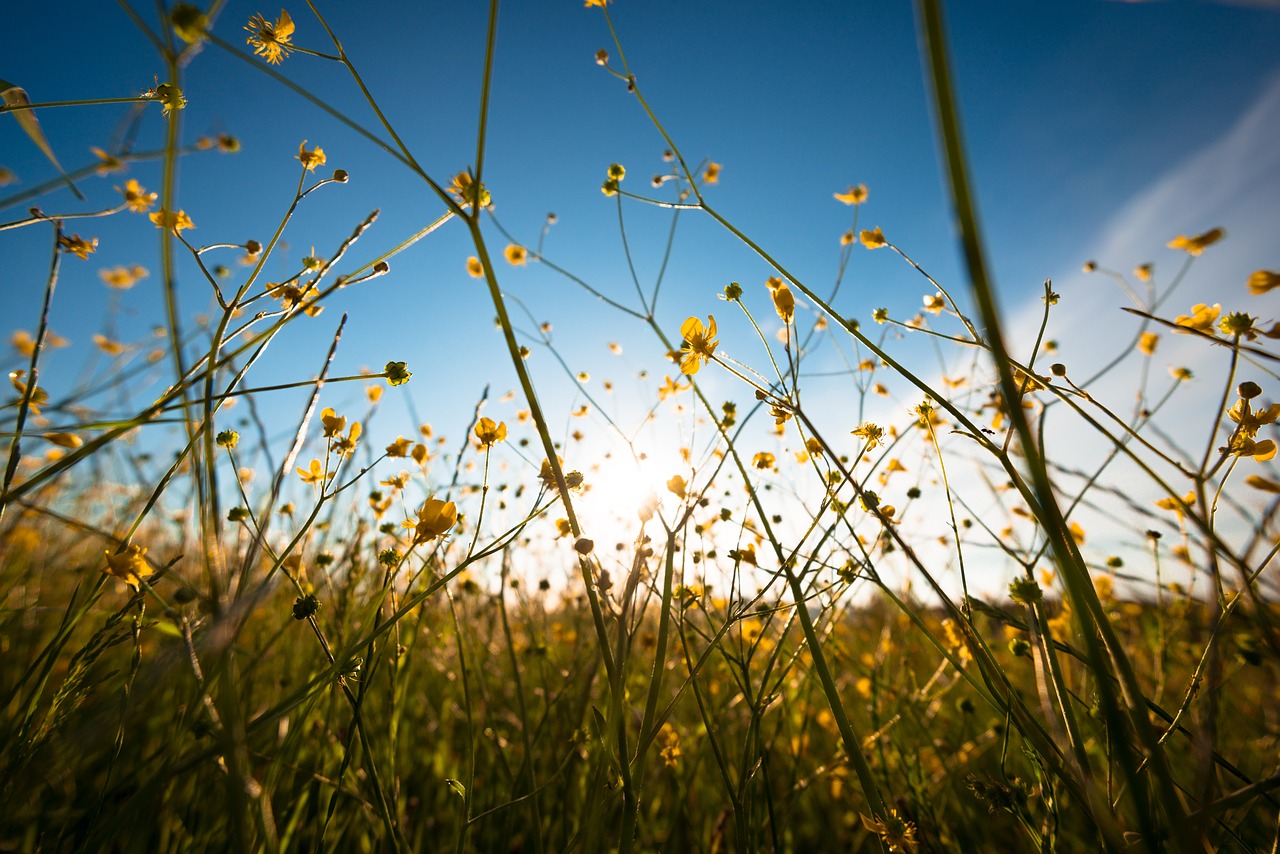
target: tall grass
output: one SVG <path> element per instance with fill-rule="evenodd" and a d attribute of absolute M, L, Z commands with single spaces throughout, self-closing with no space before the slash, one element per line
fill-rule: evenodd
<path fill-rule="evenodd" d="M 917 10 L 939 141 L 968 278 L 957 286 L 936 281 L 880 228 L 859 228 L 865 187 L 836 194 L 852 211 L 839 270 L 854 252 L 892 252 L 921 277 L 924 307 L 915 318 L 868 311 L 871 328 L 834 308 L 841 280 L 824 296 L 712 203 L 719 165 L 689 158 L 648 104 L 605 4 L 594 10 L 614 41 L 599 63 L 623 82 L 666 145 L 668 170 L 643 191 L 615 164 L 601 186 L 621 226 L 640 208 L 671 218 L 705 217 L 773 268 L 768 282 L 724 286 L 721 319 L 738 312 L 756 340 L 736 340 L 692 305 L 678 331 L 658 322 L 662 280 L 635 281 L 635 296 L 611 292 L 494 219 L 485 174 L 498 4 L 490 0 L 474 163 L 450 177 L 427 173 L 314 3 L 305 44 L 288 15 L 250 20 L 250 52 L 211 10 L 179 4 L 152 22 L 126 8 L 157 49 L 169 77 L 135 100 L 166 115 L 166 135 L 153 152 L 103 152 L 113 168 L 158 157 L 163 178 L 153 194 L 136 184 L 110 209 L 29 214 L 1 224 L 51 248 L 41 314 L 14 338 L 13 394 L 0 413 L 8 447 L 1 505 L 0 844 L 14 850 L 1182 850 L 1275 848 L 1277 652 L 1272 563 L 1277 547 L 1273 428 L 1280 406 L 1262 403 L 1277 334 L 1246 312 L 1203 306 L 1167 319 L 1159 307 L 1221 233 L 1174 239 L 1187 263 L 1165 284 L 1144 267 L 1120 281 L 1138 303 L 1134 337 L 1098 375 L 1079 380 L 1053 358 L 1046 332 L 1059 297 L 1046 281 L 1042 322 L 1032 337 L 1002 320 L 983 246 L 938 3 L 920 0 Z M 326 173 L 322 148 L 299 146 L 298 182 L 274 233 L 260 242 L 195 244 L 176 185 L 187 155 L 239 146 L 230 136 L 183 145 L 184 72 L 200 48 L 235 53 L 386 150 L 439 212 L 427 226 L 366 252 L 375 216 L 352 219 L 350 235 L 323 258 L 312 250 L 283 281 L 267 281 L 301 206 L 347 173 Z M 424 424 L 398 425 L 384 451 L 369 442 L 379 405 L 422 368 L 391 361 L 376 375 L 330 376 L 346 320 L 337 323 L 327 352 L 288 383 L 256 384 L 254 367 L 345 288 L 390 275 L 396 255 L 442 228 L 466 229 L 518 384 L 520 419 L 493 420 L 479 399 L 463 440 L 443 446 Z M 670 373 L 643 409 L 679 426 L 681 448 L 648 497 L 608 526 L 587 512 L 612 476 L 560 422 L 592 411 L 622 456 L 647 457 L 646 440 L 598 405 L 598 392 L 501 286 L 509 265 L 536 263 L 650 331 Z M 142 215 L 158 226 L 163 333 L 149 360 L 116 363 L 50 395 L 41 376 L 63 266 L 93 253 L 79 218 Z M 1227 363 L 1222 387 L 1197 392 L 1183 370 L 1156 392 L 1151 357 L 1168 328 L 1202 342 L 1204 363 Z M 340 66 L 377 120 L 366 126 L 306 88 L 313 62 Z M 1198 395 L 1204 453 L 1186 452 L 1161 421 L 1168 402 Z M 844 408 L 817 395 L 811 354 L 822 345 L 843 357 Z M 208 287 L 217 308 L 202 319 L 183 317 L 177 297 L 180 258 Z M 1142 365 L 1133 412 L 1095 392 L 1121 363 Z M 890 382 L 917 402 L 890 423 L 863 418 Z M 548 412 L 537 391 L 563 379 L 588 403 L 575 413 Z M 1079 521 L 1106 515 L 1128 532 L 1100 553 Z M 907 339 L 930 338 L 953 378 L 914 365 Z M 355 382 L 366 390 L 363 414 L 327 406 L 334 385 Z M 1117 469 L 1162 497 L 1154 507 L 1111 485 Z M 1082 431 L 1108 449 L 1088 470 L 1073 455 Z M 1009 596 L 979 598 L 975 578 L 1006 572 Z M 712 374 L 741 388 L 740 400 L 713 401 L 702 381 Z M 276 398 L 290 389 L 306 397 L 283 433 Z M 564 378 L 531 369 L 530 346 L 549 352 Z M 99 162 L 38 188 L 47 193 L 103 170 Z M 229 250 L 243 257 L 243 281 L 213 263 Z M 1263 295 L 1280 277 L 1260 269 L 1247 288 Z M 9 102 L 4 111 L 31 118 L 38 104 Z"/>

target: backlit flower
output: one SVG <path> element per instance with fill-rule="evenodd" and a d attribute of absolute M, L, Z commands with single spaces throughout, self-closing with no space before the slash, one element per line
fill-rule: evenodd
<path fill-rule="evenodd" d="M 457 511 L 455 503 L 451 501 L 447 502 L 433 497 L 429 499 L 417 510 L 417 520 L 406 520 L 402 526 L 414 530 L 415 542 L 426 542 L 442 536 L 457 522 Z"/>
<path fill-rule="evenodd" d="M 1266 270 L 1258 270 L 1250 275 L 1247 283 L 1249 291 L 1252 295 L 1261 295 L 1275 288 L 1280 287 L 1280 273 Z"/>
<path fill-rule="evenodd" d="M 1221 310 L 1220 303 L 1209 306 L 1205 304 L 1195 304 L 1191 310 L 1191 315 L 1180 315 L 1176 317 L 1174 322 L 1178 326 L 1196 330 L 1209 334 L 1215 334 L 1215 325 Z"/>
<path fill-rule="evenodd" d="M 305 149 L 306 139 L 299 144 L 299 153 L 296 157 L 308 171 L 314 172 L 315 168 L 325 164 L 327 159 L 323 149 L 317 145 L 310 152 Z"/>
<path fill-rule="evenodd" d="M 273 23 L 269 21 L 260 13 L 253 15 L 245 29 L 251 34 L 245 42 L 254 47 L 254 53 L 265 58 L 268 63 L 277 64 L 294 49 L 291 40 L 295 27 L 288 13 L 282 9 L 279 18 Z"/>
<path fill-rule="evenodd" d="M 138 213 L 144 213 L 150 210 L 157 198 L 157 193 L 149 192 L 135 179 L 129 179 L 123 189 L 117 188 L 123 194 L 126 206 L 131 211 Z"/>
<path fill-rule="evenodd" d="M 702 175 L 704 182 L 708 184 L 713 184 L 718 182 L 719 176 L 721 169 L 721 165 L 711 161 L 705 168 Z"/>
<path fill-rule="evenodd" d="M 313 484 L 322 484 L 326 481 L 333 478 L 336 472 L 326 472 L 319 459 L 313 459 L 310 463 L 307 469 L 296 467 L 296 471 L 304 483 Z"/>
<path fill-rule="evenodd" d="M 770 291 L 778 315 L 785 323 L 790 324 L 794 318 L 795 299 L 787 284 L 777 277 L 771 277 L 766 283 Z"/>
<path fill-rule="evenodd" d="M 87 260 L 87 256 L 96 251 L 99 240 L 95 237 L 88 239 L 81 238 L 77 233 L 71 236 L 60 235 L 58 239 L 59 246 L 64 252 L 73 254 L 83 260 Z"/>
<path fill-rule="evenodd" d="M 885 246 L 887 242 L 880 228 L 878 226 L 870 230 L 862 230 L 858 238 L 867 249 L 875 249 Z"/>
<path fill-rule="evenodd" d="M 176 212 L 168 211 L 163 208 L 149 215 L 150 220 L 159 228 L 168 229 L 179 235 L 183 229 L 195 229 L 194 223 L 184 211 L 180 210 Z"/>
<path fill-rule="evenodd" d="M 833 194 L 835 199 L 847 205 L 859 205 L 866 201 L 868 193 L 867 188 L 865 184 L 860 184 L 856 186 L 852 185 L 843 193 L 837 193 Z"/>
<path fill-rule="evenodd" d="M 504 256 L 507 261 L 514 266 L 521 266 L 526 263 L 528 254 L 526 249 L 522 246 L 515 244 L 509 244 L 504 251 Z"/>
<path fill-rule="evenodd" d="M 1217 242 L 1226 235 L 1222 228 L 1214 228 L 1201 234 L 1190 237 L 1180 234 L 1167 244 L 1168 248 L 1180 249 L 1192 256 L 1198 256 L 1209 246 Z"/>
<path fill-rule="evenodd" d="M 137 544 L 131 544 L 122 550 L 114 553 L 110 550 L 105 551 L 106 566 L 101 570 L 105 573 L 124 580 L 127 584 L 136 589 L 141 581 L 153 575 L 153 570 L 145 560 L 146 548 Z"/>
<path fill-rule="evenodd" d="M 468 274 L 473 277 L 478 278 L 482 277 L 484 273 L 483 266 L 477 257 L 472 256 L 468 258 L 466 264 Z"/>
<path fill-rule="evenodd" d="M 474 434 L 483 447 L 488 447 L 498 442 L 505 440 L 507 435 L 507 427 L 505 422 L 494 422 L 491 418 L 481 417 L 474 430 Z"/>
<path fill-rule="evenodd" d="M 712 357 L 719 342 L 715 337 L 717 329 L 714 317 L 709 315 L 706 327 L 698 317 L 690 317 L 682 324 L 681 335 L 684 340 L 680 365 L 682 373 L 689 375 L 697 373 L 703 363 Z"/>

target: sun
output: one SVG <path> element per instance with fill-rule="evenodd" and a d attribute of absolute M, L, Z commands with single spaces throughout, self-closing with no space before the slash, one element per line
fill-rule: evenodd
<path fill-rule="evenodd" d="M 682 472 L 688 477 L 687 466 L 674 450 L 661 447 L 633 449 L 619 443 L 602 452 L 597 462 L 589 466 L 586 472 L 587 488 L 575 503 L 585 534 L 595 540 L 598 549 L 603 548 L 613 551 L 619 543 L 626 549 L 640 533 L 642 512 L 655 511 L 660 513 L 674 508 L 678 501 L 667 489 L 666 483 L 674 475 Z"/>

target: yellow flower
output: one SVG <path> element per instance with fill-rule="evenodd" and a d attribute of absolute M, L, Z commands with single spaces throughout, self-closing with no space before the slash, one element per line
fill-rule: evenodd
<path fill-rule="evenodd" d="M 883 428 L 871 422 L 865 422 L 850 433 L 865 440 L 867 444 L 863 450 L 866 451 L 872 450 L 881 444 L 884 434 Z"/>
<path fill-rule="evenodd" d="M 1280 404 L 1273 404 L 1267 408 L 1254 411 L 1248 401 L 1242 398 L 1228 412 L 1229 417 L 1239 425 L 1239 432 L 1248 437 L 1254 437 L 1262 426 L 1275 423 L 1280 419 Z"/>
<path fill-rule="evenodd" d="M 1280 273 L 1264 270 L 1258 270 L 1250 275 L 1247 283 L 1249 291 L 1252 295 L 1261 295 L 1268 292 L 1273 289 L 1280 286 Z"/>
<path fill-rule="evenodd" d="M 863 245 L 869 249 L 875 249 L 885 246 L 887 242 L 880 228 L 878 226 L 871 230 L 861 230 L 859 238 Z"/>
<path fill-rule="evenodd" d="M 35 341 L 27 330 L 18 330 L 12 334 L 10 341 L 12 345 L 22 357 L 29 357 L 34 354 L 35 348 Z"/>
<path fill-rule="evenodd" d="M 1183 519 L 1184 511 L 1184 507 L 1188 508 L 1196 503 L 1196 496 L 1193 491 L 1189 491 L 1181 500 L 1175 497 L 1171 496 L 1158 500 L 1154 502 L 1156 506 L 1162 509 L 1171 510 L 1177 514 L 1179 520 Z"/>
<path fill-rule="evenodd" d="M 765 470 L 774 468 L 776 461 L 775 455 L 768 452 L 759 452 L 754 455 L 752 462 L 753 466 L 758 469 Z"/>
<path fill-rule="evenodd" d="M 194 223 L 182 209 L 176 212 L 168 211 L 162 208 L 149 215 L 150 220 L 159 228 L 169 229 L 178 234 L 185 229 L 195 229 Z"/>
<path fill-rule="evenodd" d="M 295 468 L 304 483 L 313 484 L 323 484 L 324 482 L 333 478 L 336 472 L 325 472 L 322 465 L 318 459 L 313 459 L 310 463 L 308 470 L 300 467 Z"/>
<path fill-rule="evenodd" d="M 941 291 L 932 296 L 924 296 L 923 303 L 924 310 L 936 315 L 940 314 L 945 309 L 946 303 L 945 299 Z"/>
<path fill-rule="evenodd" d="M 708 322 L 705 327 L 698 317 L 690 317 L 682 324 L 681 333 L 684 342 L 682 348 L 683 355 L 680 364 L 682 373 L 689 375 L 697 373 L 703 363 L 713 356 L 718 343 L 716 337 L 717 328 L 714 316 L 708 315 Z"/>
<path fill-rule="evenodd" d="M 94 334 L 92 337 L 93 342 L 102 350 L 109 355 L 118 355 L 125 350 L 125 346 L 100 334 Z"/>
<path fill-rule="evenodd" d="M 100 176 L 104 176 L 113 172 L 123 171 L 125 168 L 124 164 L 116 157 L 97 147 L 91 147 L 91 152 L 101 161 L 95 169 L 96 174 Z"/>
<path fill-rule="evenodd" d="M 84 442 L 77 434 L 62 432 L 43 434 L 43 438 L 51 443 L 60 447 L 73 450 L 80 447 Z"/>
<path fill-rule="evenodd" d="M 1154 354 L 1158 345 L 1159 337 L 1156 333 L 1148 331 L 1142 333 L 1137 344 L 1137 349 L 1145 355 L 1149 356 Z"/>
<path fill-rule="evenodd" d="M 856 186 L 852 185 L 843 193 L 837 193 L 833 194 L 835 199 L 847 205 L 860 205 L 866 201 L 868 193 L 867 188 L 865 184 L 860 184 Z"/>
<path fill-rule="evenodd" d="M 357 446 L 359 438 L 362 432 L 362 427 L 361 423 L 357 421 L 352 423 L 346 436 L 336 436 L 333 442 L 333 451 L 337 453 L 341 456 L 350 456 L 355 450 Z"/>
<path fill-rule="evenodd" d="M 1136 278 L 1145 283 L 1150 282 L 1153 274 L 1153 265 L 1149 263 L 1136 267 L 1133 271 Z"/>
<path fill-rule="evenodd" d="M 131 544 L 125 548 L 114 553 L 110 550 L 105 551 L 106 566 L 101 570 L 106 574 L 122 579 L 130 586 L 137 589 L 142 581 L 154 574 L 152 569 L 145 559 L 146 548 L 136 544 Z"/>
<path fill-rule="evenodd" d="M 146 268 L 136 265 L 130 268 L 121 266 L 99 270 L 99 276 L 107 286 L 117 289 L 128 289 L 141 279 L 146 277 L 149 273 Z"/>
<path fill-rule="evenodd" d="M 1221 311 L 1220 303 L 1210 306 L 1203 304 L 1196 304 L 1191 308 L 1192 315 L 1180 315 L 1175 318 L 1175 325 L 1211 334 L 1215 334 L 1215 323 Z"/>
<path fill-rule="evenodd" d="M 309 172 L 314 172 L 315 168 L 325 164 L 327 159 L 323 149 L 318 146 L 314 147 L 312 151 L 306 151 L 305 146 L 306 140 L 304 139 L 299 146 L 299 153 L 296 157 Z"/>
<path fill-rule="evenodd" d="M 710 162 L 705 168 L 702 176 L 705 183 L 714 184 L 718 182 L 719 176 L 721 169 L 721 164 Z"/>
<path fill-rule="evenodd" d="M 527 250 L 522 246 L 515 244 L 509 244 L 504 251 L 504 257 L 512 266 L 522 266 L 526 263 L 528 255 Z"/>
<path fill-rule="evenodd" d="M 446 502 L 433 497 L 428 499 L 417 511 L 417 520 L 406 520 L 402 525 L 415 531 L 415 542 L 427 542 L 444 535 L 457 522 L 457 510 L 454 501 Z"/>
<path fill-rule="evenodd" d="M 157 194 L 153 192 L 147 192 L 136 179 L 129 179 L 123 189 L 115 188 L 123 194 L 126 206 L 130 210 L 137 213 L 144 213 L 150 210 L 157 198 Z"/>
<path fill-rule="evenodd" d="M 467 259 L 466 265 L 469 275 L 476 278 L 482 277 L 484 273 L 483 266 L 477 257 L 472 256 Z"/>
<path fill-rule="evenodd" d="M 873 820 L 861 814 L 861 822 L 866 830 L 877 835 L 888 848 L 889 852 L 908 851 L 915 851 L 917 847 L 916 830 L 914 823 L 901 818 L 896 809 L 891 809 L 883 820 Z"/>
<path fill-rule="evenodd" d="M 665 375 L 663 384 L 658 391 L 660 401 L 664 400 L 689 388 L 687 385 L 682 385 L 678 382 L 674 380 L 668 375 Z"/>
<path fill-rule="evenodd" d="M 324 431 L 323 435 L 327 438 L 333 438 L 340 435 L 345 428 L 346 424 L 346 420 L 345 416 L 337 416 L 332 408 L 325 408 L 321 414 L 321 419 Z"/>
<path fill-rule="evenodd" d="M 254 53 L 264 57 L 269 64 L 277 64 L 294 49 L 291 40 L 295 27 L 287 11 L 281 10 L 280 16 L 273 25 L 260 13 L 254 15 L 244 29 L 251 34 L 246 42 L 254 47 Z"/>
<path fill-rule="evenodd" d="M 98 241 L 96 237 L 87 240 L 75 234 L 71 236 L 60 235 L 58 239 L 59 247 L 65 252 L 75 255 L 83 260 L 87 260 L 89 254 L 96 252 Z"/>
<path fill-rule="evenodd" d="M 770 291 L 778 315 L 785 323 L 790 324 L 794 318 L 795 299 L 787 284 L 777 277 L 772 277 L 765 282 Z"/>
<path fill-rule="evenodd" d="M 454 175 L 448 188 L 449 192 L 463 205 L 471 205 L 479 202 L 480 207 L 487 207 L 491 201 L 490 192 L 482 185 L 476 185 L 470 172 L 464 171 Z"/>
<path fill-rule="evenodd" d="M 675 475 L 667 481 L 666 486 L 668 490 L 679 498 L 683 500 L 687 498 L 687 485 L 685 479 L 679 475 Z"/>
<path fill-rule="evenodd" d="M 1217 242 L 1226 235 L 1222 228 L 1214 228 L 1201 234 L 1191 237 L 1180 234 L 1167 244 L 1168 248 L 1180 249 L 1192 256 L 1199 256 L 1205 248 Z"/>
<path fill-rule="evenodd" d="M 505 440 L 507 436 L 507 426 L 504 421 L 495 423 L 491 418 L 481 417 L 474 430 L 474 434 L 483 447 L 488 447 L 498 442 Z"/>
<path fill-rule="evenodd" d="M 1275 494 L 1280 494 L 1280 484 L 1273 480 L 1256 475 L 1250 475 L 1245 478 L 1245 483 L 1251 487 L 1259 490 Z"/>
<path fill-rule="evenodd" d="M 412 445 L 411 441 L 402 437 L 398 437 L 395 441 L 386 447 L 386 453 L 388 457 L 397 458 L 403 458 L 409 455 Z"/>

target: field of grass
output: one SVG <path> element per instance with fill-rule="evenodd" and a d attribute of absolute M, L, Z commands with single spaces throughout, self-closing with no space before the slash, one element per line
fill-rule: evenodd
<path fill-rule="evenodd" d="M 866 187 L 833 188 L 853 218 L 840 252 L 892 253 L 921 276 L 924 306 L 914 317 L 844 315 L 707 199 L 721 167 L 687 160 L 624 61 L 625 32 L 599 63 L 624 82 L 667 145 L 666 173 L 647 185 L 616 163 L 602 178 L 603 204 L 710 220 L 774 269 L 767 282 L 723 283 L 721 316 L 742 315 L 758 338 L 729 345 L 714 317 L 690 316 L 675 330 L 655 320 L 658 286 L 617 301 L 570 272 L 574 260 L 519 241 L 491 217 L 482 120 L 475 163 L 448 176 L 427 174 L 378 108 L 378 97 L 312 7 L 305 42 L 288 13 L 233 23 L 180 3 L 147 26 L 171 76 L 131 101 L 166 114 L 162 184 L 150 190 L 122 175 L 141 156 L 123 146 L 67 178 L 113 175 L 122 192 L 112 208 L 73 215 L 32 209 L 0 191 L 1 227 L 52 250 L 41 315 L 14 320 L 0 427 L 0 851 L 1275 851 L 1280 837 L 1280 632 L 1273 564 L 1280 542 L 1274 391 L 1280 323 L 1253 315 L 1280 278 L 1265 268 L 1228 287 L 1231 304 L 1168 309 L 1163 302 L 1224 235 L 1169 236 L 1185 259 L 1173 278 L 1114 274 L 1139 308 L 1108 369 L 1074 377 L 1045 333 L 1059 296 L 1046 281 L 1039 329 L 1010 329 L 994 296 L 973 203 L 938 3 L 920 0 L 918 13 L 940 148 L 964 246 L 965 282 L 935 282 L 890 235 L 859 222 Z M 285 279 L 267 281 L 296 212 L 317 188 L 348 181 L 314 142 L 298 146 L 298 188 L 275 234 L 256 242 L 196 231 L 175 187 L 201 150 L 236 151 L 235 136 L 182 139 L 183 71 L 199 49 L 240 51 L 270 74 L 288 66 L 299 97 L 311 97 L 304 59 L 338 68 L 379 119 L 361 132 L 384 141 L 438 218 L 365 259 L 367 219 L 326 259 L 312 249 Z M 445 227 L 467 231 L 474 251 L 458 261 L 487 292 L 518 385 L 508 421 L 479 399 L 463 438 L 443 439 L 422 422 L 377 426 L 395 440 L 370 442 L 381 405 L 426 378 L 431 366 L 393 361 L 368 376 L 330 376 L 342 333 L 288 382 L 259 381 L 254 367 L 344 288 L 389 275 L 401 250 Z M 558 363 L 581 392 L 571 412 L 546 411 L 538 399 L 560 356 L 499 283 L 514 266 L 544 264 L 574 289 L 649 327 L 668 376 L 642 410 L 680 433 L 654 474 L 642 439 L 607 416 L 600 381 Z M 139 233 L 168 235 L 152 265 L 164 295 L 150 341 L 96 341 L 103 359 L 79 384 L 44 377 L 63 268 L 92 258 L 96 220 L 135 217 Z M 805 357 L 821 344 L 847 354 L 843 408 L 818 398 Z M 1159 376 L 1152 355 L 1175 334 L 1203 344 L 1200 370 L 1225 381 L 1192 385 L 1190 368 Z M 890 423 L 857 416 L 892 381 L 917 402 Z M 598 417 L 617 437 L 609 459 L 588 453 L 573 419 Z M 4 81 L 6 107 L 37 146 L 45 139 L 24 91 Z M 177 268 L 214 295 L 199 319 L 181 313 Z M 915 368 L 903 342 L 930 338 L 952 378 Z M 1122 363 L 1134 380 L 1117 401 L 1093 395 Z M 700 382 L 713 375 L 736 383 L 734 400 L 712 399 Z M 121 267 L 104 275 L 108 287 L 128 289 L 139 274 Z M 1185 445 L 1185 412 L 1200 412 L 1195 451 Z M 360 388 L 359 404 L 333 407 L 333 389 Z M 980 596 L 975 579 L 995 573 L 1000 593 Z M 1083 458 L 1075 441 L 1086 433 L 1105 452 Z M 613 33 L 606 0 L 585 11 Z M 286 392 L 305 401 L 287 412 L 274 402 Z"/>

